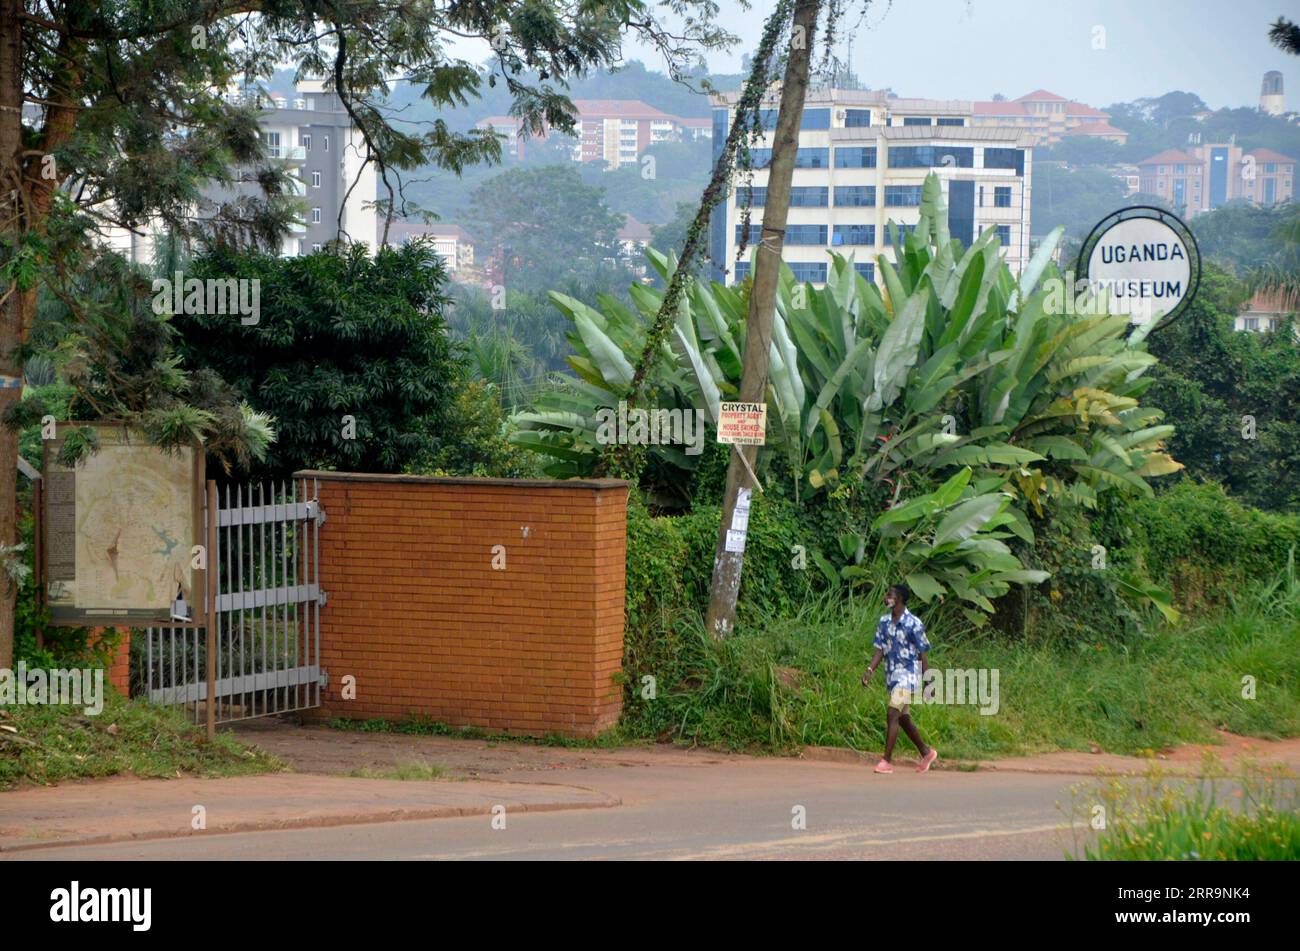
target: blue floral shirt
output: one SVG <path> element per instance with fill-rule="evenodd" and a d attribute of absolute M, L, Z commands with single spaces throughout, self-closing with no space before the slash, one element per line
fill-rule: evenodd
<path fill-rule="evenodd" d="M 882 650 L 886 671 L 886 684 L 889 689 L 901 687 L 914 691 L 920 689 L 921 655 L 929 651 L 931 646 L 926 637 L 924 624 L 906 608 L 898 620 L 894 621 L 891 613 L 881 617 L 873 642 L 873 649 Z"/>

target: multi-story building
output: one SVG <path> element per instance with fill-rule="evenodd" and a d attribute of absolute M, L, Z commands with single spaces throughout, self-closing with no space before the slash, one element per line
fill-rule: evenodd
<path fill-rule="evenodd" d="M 1231 142 L 1165 150 L 1138 163 L 1142 192 L 1159 196 L 1167 202 L 1179 213 L 1190 217 L 1234 200 L 1242 199 L 1269 206 L 1292 200 L 1294 193 L 1295 160 L 1268 149 L 1244 150 Z"/>
<path fill-rule="evenodd" d="M 890 220 L 906 231 L 918 222 L 922 186 L 928 174 L 937 173 L 943 188 L 951 234 L 968 244 L 988 227 L 996 228 L 1008 263 L 1017 271 L 1029 257 L 1031 140 L 1023 130 L 971 126 L 971 103 L 892 98 L 881 92 L 829 89 L 809 93 L 803 114 L 783 254 L 798 279 L 820 284 L 826 280 L 830 250 L 853 256 L 857 271 L 874 281 L 876 256 L 894 259 L 887 228 Z M 767 134 L 751 148 L 752 182 L 736 184 L 711 217 L 709 250 L 716 280 L 736 283 L 747 277 L 762 218 L 776 109 L 774 101 L 761 117 Z M 729 94 L 715 98 L 713 139 L 716 158 L 733 116 L 737 95 Z M 736 261 L 745 197 L 752 207 L 746 253 Z"/>
<path fill-rule="evenodd" d="M 574 100 L 579 117 L 579 139 L 575 156 L 580 162 L 605 161 L 607 169 L 614 170 L 624 165 L 636 163 L 645 149 L 654 144 L 680 139 L 679 119 L 637 100 L 603 100 Z"/>
<path fill-rule="evenodd" d="M 379 219 L 373 207 L 378 182 L 373 164 L 364 163 L 365 148 L 361 133 L 353 126 L 337 95 L 325 90 L 321 81 L 298 82 L 292 98 L 263 95 L 233 87 L 224 94 L 230 102 L 252 102 L 262 109 L 259 123 L 267 158 L 287 163 L 294 177 L 296 196 L 302 200 L 301 219 L 282 240 L 280 256 L 296 256 L 318 251 L 341 234 L 345 240 L 375 248 Z M 138 233 L 116 228 L 105 234 L 105 243 L 136 261 L 149 261 L 159 226 L 149 225 Z M 258 184 L 236 175 L 237 181 L 229 186 L 213 185 L 205 190 L 204 200 L 218 205 L 258 194 Z"/>
<path fill-rule="evenodd" d="M 711 135 L 711 121 L 707 119 L 685 119 L 670 115 L 638 100 L 594 100 L 578 99 L 573 101 L 577 114 L 577 129 L 570 148 L 570 157 L 577 162 L 604 162 L 609 170 L 637 163 L 646 149 L 659 143 L 707 138 Z M 503 137 L 502 152 L 517 160 L 524 158 L 528 136 L 521 134 L 519 119 L 509 116 L 490 116 L 477 121 L 476 126 L 481 129 L 490 129 Z"/>
<path fill-rule="evenodd" d="M 1109 113 L 1040 89 L 1013 100 L 991 101 L 977 101 L 973 103 L 973 123 L 978 126 L 989 125 L 1022 129 L 1030 135 L 1033 145 L 1041 146 L 1057 144 L 1065 137 L 1080 136 L 1102 139 L 1120 144 L 1126 143 L 1128 133 L 1109 124 Z"/>
<path fill-rule="evenodd" d="M 424 238 L 431 240 L 435 251 L 443 260 L 449 273 L 455 278 L 474 265 L 474 239 L 456 224 L 427 224 L 415 222 L 393 221 L 388 232 L 388 244 L 393 245 L 404 245 L 413 239 Z M 382 234 L 382 220 L 379 225 Z"/>

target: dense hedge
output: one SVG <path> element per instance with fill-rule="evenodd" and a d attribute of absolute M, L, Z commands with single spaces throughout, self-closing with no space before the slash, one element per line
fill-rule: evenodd
<path fill-rule="evenodd" d="M 1191 610 L 1225 601 L 1235 588 L 1256 579 L 1269 577 L 1285 566 L 1291 550 L 1300 551 L 1300 516 L 1264 512 L 1244 505 L 1227 495 L 1221 485 L 1185 480 L 1151 499 L 1108 498 L 1094 521 L 1094 532 L 1109 549 L 1155 582 L 1172 589 L 1181 608 Z"/>
<path fill-rule="evenodd" d="M 1193 612 L 1226 602 L 1235 588 L 1284 568 L 1290 549 L 1300 549 L 1300 516 L 1260 512 L 1229 498 L 1220 486 L 1183 481 L 1151 499 L 1127 498 L 1108 492 L 1097 511 L 1062 506 L 1050 520 L 1036 523 L 1036 544 L 1019 552 L 1026 565 L 1052 572 L 1044 585 L 1014 591 L 999 602 L 994 625 L 1006 634 L 1088 641 L 1136 634 L 1151 617 L 1118 589 L 1120 576 L 1150 582 L 1171 591 L 1179 611 Z M 700 618 L 707 603 L 719 515 L 718 505 L 701 505 L 686 515 L 653 518 L 642 504 L 634 503 L 629 516 L 627 594 L 629 662 L 640 653 L 661 653 L 664 645 L 652 644 L 678 621 Z M 810 596 L 828 587 L 812 556 L 836 544 L 827 518 L 835 513 L 767 494 L 753 503 L 739 604 L 739 623 L 792 613 Z M 1105 547 L 1105 570 L 1093 567 L 1097 544 Z M 805 548 L 805 568 L 796 568 L 796 545 Z"/>

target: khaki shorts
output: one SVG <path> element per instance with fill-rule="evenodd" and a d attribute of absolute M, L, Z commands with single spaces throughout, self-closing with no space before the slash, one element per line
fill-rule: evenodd
<path fill-rule="evenodd" d="M 910 702 L 912 694 L 911 690 L 902 686 L 891 689 L 889 700 L 889 707 L 895 709 L 899 710 L 901 714 L 906 715 L 910 713 Z"/>

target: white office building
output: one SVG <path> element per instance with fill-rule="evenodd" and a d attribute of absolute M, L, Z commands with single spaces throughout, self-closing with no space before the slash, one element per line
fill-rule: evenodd
<path fill-rule="evenodd" d="M 853 257 L 858 271 L 874 281 L 876 256 L 894 259 L 886 224 L 892 220 L 904 231 L 918 222 L 922 184 L 934 171 L 941 181 L 951 235 L 968 245 L 987 228 L 996 227 L 1006 260 L 1016 272 L 1029 258 L 1031 137 L 1021 129 L 971 125 L 972 102 L 897 99 L 875 91 L 824 89 L 809 92 L 803 115 L 783 255 L 798 279 L 818 284 L 825 281 L 832 250 Z M 753 169 L 751 182 L 736 181 L 725 203 L 715 207 L 711 221 L 709 246 L 714 278 L 732 285 L 746 278 L 762 219 L 777 102 L 764 103 L 762 140 L 750 146 Z M 715 97 L 712 139 L 716 156 L 721 150 L 733 116 L 737 93 Z M 736 261 L 745 192 L 751 195 L 750 235 L 745 253 Z"/>

